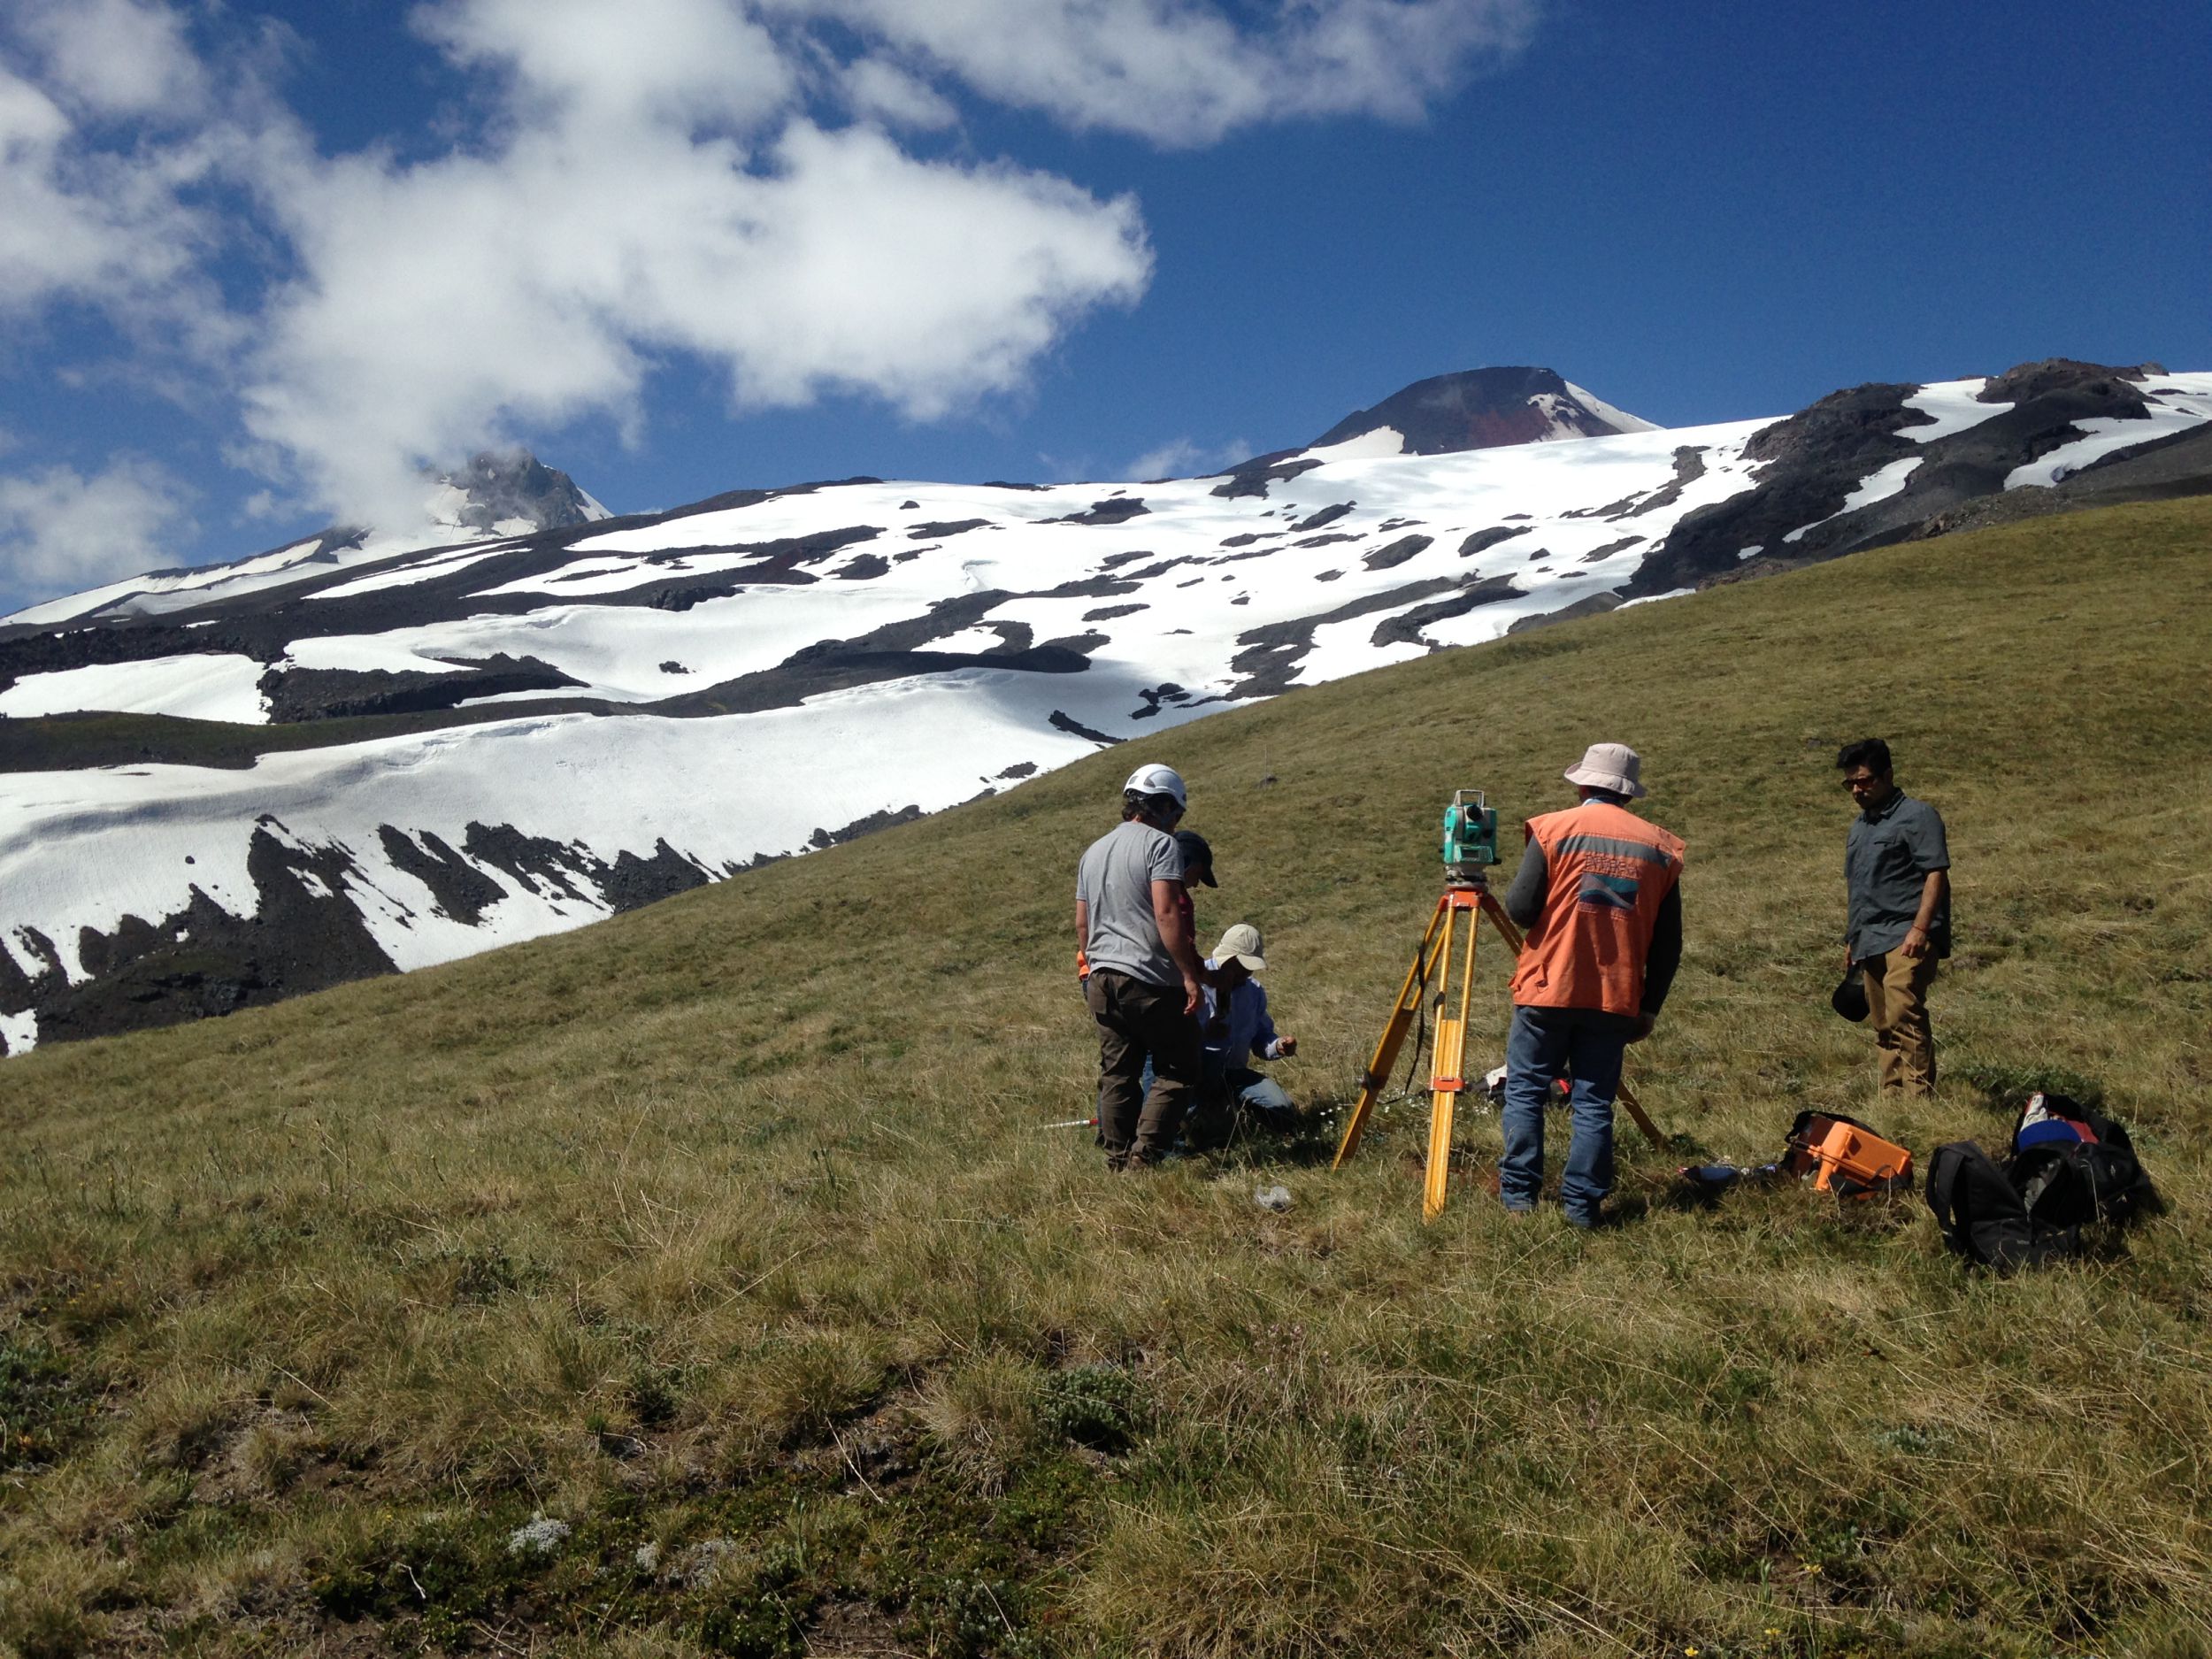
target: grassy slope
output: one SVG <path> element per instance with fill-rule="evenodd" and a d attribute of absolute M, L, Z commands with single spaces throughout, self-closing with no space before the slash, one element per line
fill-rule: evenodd
<path fill-rule="evenodd" d="M 1765 1157 L 1802 1105 L 1865 1110 L 1917 1150 L 2001 1125 L 1962 1083 L 1909 1116 L 1871 1105 L 1869 1040 L 1830 1016 L 1847 807 L 1830 763 L 1839 740 L 1880 730 L 1951 825 L 1962 942 L 1934 1003 L 1947 1063 L 2061 1066 L 2101 1080 L 2177 1208 L 2108 1261 L 2006 1282 L 1962 1273 L 1918 1202 L 1846 1214 L 1800 1190 L 1737 1194 L 1709 1215 L 1656 1202 L 1681 1155 L 1623 1141 L 1626 1226 L 1594 1236 L 1511 1226 L 1468 1178 L 1440 1225 L 1417 1221 L 1419 1112 L 1400 1105 L 1346 1174 L 1326 1172 L 1327 1131 L 1117 1181 L 1080 1133 L 1037 1126 L 1085 1111 L 1093 1052 L 1068 968 L 1072 860 L 1109 822 L 1128 751 L 1103 755 L 1001 797 L 559 938 L 194 1027 L 47 1051 L 0 1066 L 0 1633 L 28 1650 L 356 1651 L 419 1642 L 510 1651 L 1855 1654 L 2203 1653 L 2212 1632 L 2212 1353 L 2205 1336 L 2211 705 L 2212 507 L 2194 502 L 2058 518 L 1903 549 L 1431 658 L 1167 732 L 1142 751 L 1183 768 L 1228 885 L 1202 896 L 1201 926 L 1263 925 L 1278 1018 L 1304 1041 L 1280 1073 L 1304 1102 L 1343 1104 L 1434 895 L 1433 821 L 1453 786 L 1483 785 L 1517 817 L 1563 801 L 1558 770 L 1594 737 L 1629 740 L 1646 755 L 1653 816 L 1688 839 L 1688 957 L 1662 1029 L 1633 1066 L 1654 1114 L 1715 1155 Z M 538 1510 L 575 1530 L 544 1560 L 508 1551 L 507 1533 Z M 1487 1049 L 1502 1035 L 1503 967 L 1493 943 L 1479 969 Z M 1494 1123 L 1462 1117 L 1471 1164 L 1494 1156 Z M 1287 1215 L 1254 1207 L 1257 1180 L 1294 1190 Z"/>

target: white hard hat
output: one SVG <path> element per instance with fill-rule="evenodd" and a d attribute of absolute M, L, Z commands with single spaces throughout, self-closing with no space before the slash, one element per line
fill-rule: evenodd
<path fill-rule="evenodd" d="M 1171 797 L 1179 807 L 1187 808 L 1187 794 L 1184 780 L 1174 770 L 1164 765 L 1148 764 L 1139 767 L 1131 776 L 1125 786 L 1125 792 L 1145 795 L 1164 795 Z"/>

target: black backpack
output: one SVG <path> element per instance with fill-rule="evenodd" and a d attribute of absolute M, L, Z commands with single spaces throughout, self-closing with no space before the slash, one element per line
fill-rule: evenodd
<path fill-rule="evenodd" d="M 2016 1121 L 2011 1152 L 2001 1165 L 1970 1141 L 1954 1142 L 1938 1148 L 1930 1165 L 1927 1196 L 1948 1248 L 1973 1261 L 2004 1271 L 2078 1256 L 2083 1251 L 2082 1227 L 2098 1220 L 2120 1225 L 2158 1207 L 2157 1196 L 2138 1160 L 2124 1126 L 2065 1097 L 2038 1094 L 2029 1101 Z"/>
<path fill-rule="evenodd" d="M 2032 1214 L 2054 1225 L 2077 1226 L 2099 1220 L 2124 1225 L 2140 1213 L 2154 1213 L 2159 1202 L 2124 1125 L 2067 1097 L 2038 1094 L 2024 1104 L 2015 1125 L 2012 1154 L 2004 1169 Z"/>

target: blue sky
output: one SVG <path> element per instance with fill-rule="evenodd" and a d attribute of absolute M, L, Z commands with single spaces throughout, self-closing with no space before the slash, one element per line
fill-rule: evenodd
<path fill-rule="evenodd" d="M 1859 380 L 1948 379 L 2050 354 L 2212 369 L 2212 6 L 1706 5 L 1682 9 L 1581 0 L 441 0 L 424 6 L 11 0 L 0 41 L 0 604 L 152 566 L 241 556 L 338 517 L 402 511 L 420 463 L 490 442 L 524 442 L 618 511 L 656 509 L 732 488 L 853 475 L 1054 479 L 1194 470 L 1300 442 L 1415 378 L 1485 364 L 1539 363 L 1667 426 L 1784 413 Z"/>

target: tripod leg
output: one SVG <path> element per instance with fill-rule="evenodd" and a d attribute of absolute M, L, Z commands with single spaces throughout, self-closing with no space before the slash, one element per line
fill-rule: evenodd
<path fill-rule="evenodd" d="M 1664 1149 L 1666 1141 L 1624 1081 L 1617 1088 L 1617 1100 L 1626 1110 L 1652 1146 Z M 1482 896 L 1481 906 L 1517 957 L 1525 947 L 1524 939 L 1495 899 L 1486 890 Z"/>
<path fill-rule="evenodd" d="M 1356 1152 L 1368 1118 L 1386 1083 L 1405 1035 L 1417 1015 L 1426 982 L 1436 972 L 1438 936 L 1448 912 L 1440 902 L 1419 942 L 1397 999 L 1362 1080 L 1362 1088 L 1348 1122 L 1332 1169 L 1340 1169 Z"/>
<path fill-rule="evenodd" d="M 1432 1119 L 1427 1163 L 1425 1167 L 1423 1212 L 1425 1221 L 1434 1221 L 1443 1211 L 1447 1200 L 1449 1157 L 1456 1095 L 1463 1086 L 1463 1062 L 1466 1024 L 1473 980 L 1479 926 L 1476 918 L 1469 916 L 1456 1006 L 1447 1012 L 1442 1010 L 1449 997 L 1448 979 L 1438 987 L 1440 1007 L 1432 1082 Z M 1448 921 L 1441 953 L 1448 976 L 1453 923 Z"/>
<path fill-rule="evenodd" d="M 1617 1087 L 1617 1098 L 1653 1147 L 1663 1149 L 1667 1143 L 1624 1081 Z"/>

